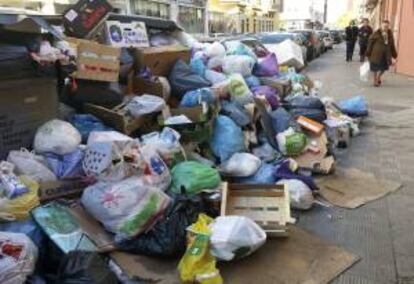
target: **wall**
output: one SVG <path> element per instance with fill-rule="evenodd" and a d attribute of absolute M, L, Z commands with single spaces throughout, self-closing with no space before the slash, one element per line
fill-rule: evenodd
<path fill-rule="evenodd" d="M 414 33 L 413 29 L 414 25 L 414 2 L 411 0 L 401 0 L 402 4 L 400 12 L 401 17 L 399 23 L 399 33 L 398 48 L 399 58 L 397 62 L 396 71 L 399 73 L 405 74 L 410 76 L 414 76 Z"/>

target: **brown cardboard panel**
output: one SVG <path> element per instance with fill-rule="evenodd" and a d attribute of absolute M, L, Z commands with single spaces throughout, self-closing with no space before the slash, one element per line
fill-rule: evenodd
<path fill-rule="evenodd" d="M 75 198 L 80 196 L 83 191 L 88 185 L 88 183 L 81 179 L 70 179 L 66 180 L 61 180 L 45 182 L 40 183 L 39 192 L 39 198 L 41 203 L 62 198 Z"/>
<path fill-rule="evenodd" d="M 171 45 L 173 46 L 152 47 L 135 49 L 136 62 L 135 66 L 135 70 L 139 70 L 146 66 L 150 69 L 153 75 L 157 76 L 161 76 L 168 77 L 169 74 L 176 61 L 180 59 L 188 63 L 190 60 L 190 49 L 184 46 L 178 45 Z"/>
<path fill-rule="evenodd" d="M 162 98 L 166 98 L 162 84 L 160 82 L 156 81 L 145 80 L 145 79 L 138 77 L 133 77 L 133 78 L 128 79 L 132 81 L 128 82 L 130 89 L 128 93 L 130 94 L 139 95 L 148 94 L 158 96 Z"/>
<path fill-rule="evenodd" d="M 341 207 L 353 209 L 363 205 L 369 202 L 380 198 L 400 188 L 401 184 L 394 181 L 386 180 L 375 177 L 372 173 L 368 173 L 354 168 L 338 168 L 333 175 L 326 176 L 317 180 L 317 183 L 320 188 L 320 194 L 327 200 L 333 204 Z"/>
<path fill-rule="evenodd" d="M 314 171 L 312 172 L 326 174 L 330 173 L 333 169 L 335 161 L 333 157 L 331 156 L 326 157 L 327 151 L 328 153 L 327 146 L 328 141 L 325 132 L 323 132 L 318 136 L 310 136 L 311 141 L 315 141 L 319 149 L 319 153 L 314 153 L 310 151 L 306 151 L 301 155 L 294 158 L 298 164 L 300 168 L 308 169 Z"/>

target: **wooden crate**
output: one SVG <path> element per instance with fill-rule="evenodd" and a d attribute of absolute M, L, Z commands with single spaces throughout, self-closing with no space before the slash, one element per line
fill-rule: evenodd
<path fill-rule="evenodd" d="M 291 221 L 290 210 L 289 193 L 285 185 L 267 184 L 255 185 L 243 184 L 223 183 L 222 189 L 221 216 L 230 215 L 246 216 L 253 220 L 263 228 L 269 236 L 287 236 L 287 223 Z"/>

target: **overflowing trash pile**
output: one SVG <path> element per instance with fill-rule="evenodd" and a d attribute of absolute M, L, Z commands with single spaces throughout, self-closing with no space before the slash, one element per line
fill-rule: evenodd
<path fill-rule="evenodd" d="M 124 28 L 122 22 L 103 20 L 99 24 L 108 26 L 110 41 L 101 42 L 83 39 L 65 25 L 66 33 L 76 37 L 50 40 L 43 38 L 36 56 L 50 56 L 52 62 L 66 62 L 66 75 L 59 87 L 60 113 L 39 124 L 29 143 L 21 143 L 4 153 L 0 168 L 1 201 L 0 206 L 0 283 L 22 283 L 29 277 L 66 283 L 82 279 L 83 283 L 112 283 L 134 281 L 118 260 L 122 253 L 181 259 L 178 268 L 182 282 L 223 283 L 216 261 L 230 261 L 248 256 L 263 245 L 267 238 L 290 235 L 286 224 L 294 222 L 289 209 L 310 210 L 318 190 L 313 176 L 330 174 L 335 168 L 334 148 L 350 146 L 350 137 L 357 135 L 360 118 L 367 115 L 367 106 L 362 96 L 337 103 L 321 94 L 321 83 L 295 71 L 291 66 L 279 65 L 275 54 L 256 54 L 240 41 L 206 44 L 199 43 L 183 33 L 151 32 L 144 22 L 132 20 L 126 25 L 137 30 L 138 47 L 120 40 L 125 34 L 112 27 Z M 262 213 L 255 210 L 258 206 L 264 208 Z"/>

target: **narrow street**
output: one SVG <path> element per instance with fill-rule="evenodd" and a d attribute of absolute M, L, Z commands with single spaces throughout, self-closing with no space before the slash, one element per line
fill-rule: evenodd
<path fill-rule="evenodd" d="M 361 134 L 352 140 L 351 146 L 338 155 L 338 162 L 340 166 L 352 167 L 371 172 L 380 177 L 401 182 L 403 186 L 400 190 L 383 198 L 353 210 L 316 206 L 313 210 L 300 215 L 299 225 L 333 243 L 351 251 L 360 256 L 361 260 L 339 277 L 334 283 L 405 283 L 414 283 L 414 145 L 412 141 L 414 137 L 414 128 L 412 121 L 414 114 L 414 96 L 412 92 L 414 85 L 414 79 L 404 76 L 387 73 L 382 88 L 371 87 L 372 82 L 366 83 L 359 81 L 359 62 L 345 63 L 344 46 L 341 45 L 312 62 L 306 72 L 316 80 L 320 80 L 323 84 L 321 96 L 330 96 L 337 99 L 363 94 L 367 99 L 370 107 L 370 116 L 361 124 Z"/>

